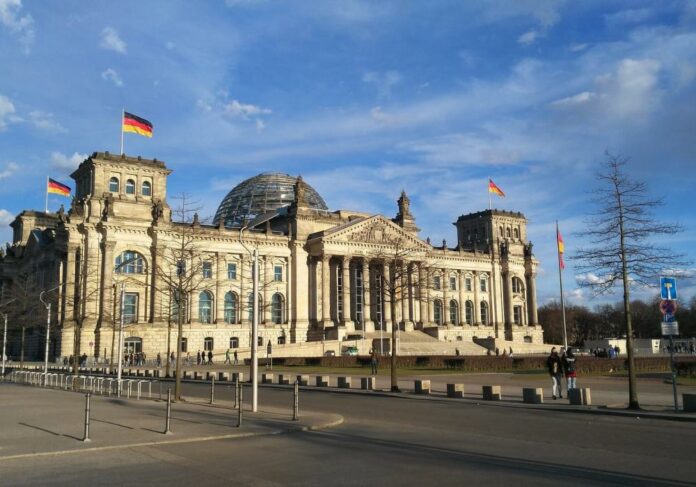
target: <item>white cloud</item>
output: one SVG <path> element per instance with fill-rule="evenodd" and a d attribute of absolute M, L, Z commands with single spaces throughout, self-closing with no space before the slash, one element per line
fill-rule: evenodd
<path fill-rule="evenodd" d="M 1 172 L 0 170 L 0 180 L 7 178 L 14 174 L 19 168 L 17 164 L 13 162 L 9 162 Z"/>
<path fill-rule="evenodd" d="M 66 133 L 67 131 L 62 125 L 54 120 L 54 114 L 38 110 L 36 110 L 29 113 L 28 118 L 31 123 L 37 128 L 48 132 L 59 133 Z"/>
<path fill-rule="evenodd" d="M 558 107 L 570 106 L 583 104 L 588 102 L 596 97 L 596 93 L 585 91 L 569 97 L 563 98 L 552 102 L 551 105 Z"/>
<path fill-rule="evenodd" d="M 0 209 L 0 226 L 4 227 L 8 225 L 14 220 L 14 216 L 9 211 L 4 209 Z"/>
<path fill-rule="evenodd" d="M 28 14 L 22 16 L 20 12 L 23 6 L 21 0 L 0 0 L 0 23 L 7 28 L 14 34 L 19 36 L 19 41 L 23 46 L 26 53 L 28 53 L 30 47 L 34 40 L 35 33 L 34 28 L 34 22 L 32 16 Z"/>
<path fill-rule="evenodd" d="M 15 115 L 15 109 L 14 105 L 10 99 L 5 96 L 0 95 L 0 131 L 4 131 L 9 123 L 15 123 L 21 121 L 21 118 Z"/>
<path fill-rule="evenodd" d="M 224 114 L 231 116 L 245 119 L 256 116 L 272 113 L 272 110 L 255 105 L 242 103 L 237 100 L 233 100 L 224 106 Z"/>
<path fill-rule="evenodd" d="M 51 153 L 51 167 L 58 170 L 69 172 L 71 172 L 77 168 L 77 166 L 87 158 L 87 154 L 81 154 L 75 151 L 72 156 L 68 156 L 60 152 L 55 151 Z"/>
<path fill-rule="evenodd" d="M 639 60 L 625 59 L 620 62 L 616 75 L 613 97 L 613 104 L 618 113 L 625 116 L 648 112 L 658 100 L 659 95 L 656 91 L 658 76 L 661 66 L 659 61 L 652 59 L 643 59 Z"/>
<path fill-rule="evenodd" d="M 604 16 L 606 23 L 610 26 L 615 26 L 623 24 L 640 23 L 652 17 L 654 13 L 652 10 L 645 8 L 639 9 L 632 9 L 620 11 L 610 14 Z"/>
<path fill-rule="evenodd" d="M 533 44 L 537 39 L 541 35 L 539 31 L 533 29 L 524 33 L 518 37 L 517 42 L 520 44 L 527 46 Z"/>
<path fill-rule="evenodd" d="M 257 133 L 259 133 L 263 131 L 266 125 L 265 124 L 261 119 L 256 119 L 255 124 Z"/>
<path fill-rule="evenodd" d="M 126 54 L 126 43 L 119 37 L 118 33 L 113 27 L 107 27 L 102 30 L 101 37 L 100 47 L 104 49 L 111 50 L 122 54 Z"/>
<path fill-rule="evenodd" d="M 104 80 L 111 81 L 114 85 L 121 88 L 124 84 L 118 73 L 112 68 L 108 68 L 108 69 L 102 72 L 101 76 Z"/>
<path fill-rule="evenodd" d="M 371 109 L 370 112 L 372 119 L 381 125 L 394 124 L 398 119 L 394 116 L 384 112 L 381 107 L 378 106 Z"/>
<path fill-rule="evenodd" d="M 391 87 L 402 81 L 402 77 L 399 72 L 393 70 L 389 70 L 382 73 L 369 71 L 363 74 L 362 79 L 363 82 L 374 84 L 378 90 L 378 97 L 387 99 L 391 96 Z"/>
<path fill-rule="evenodd" d="M 589 44 L 585 43 L 575 43 L 570 45 L 569 50 L 572 52 L 579 52 L 583 51 L 589 47 Z"/>

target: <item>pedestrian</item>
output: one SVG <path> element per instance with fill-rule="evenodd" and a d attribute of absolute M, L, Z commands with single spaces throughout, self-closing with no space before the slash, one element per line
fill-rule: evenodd
<path fill-rule="evenodd" d="M 157 367 L 160 368 L 162 364 L 161 353 L 158 352 L 156 360 L 157 362 Z"/>
<path fill-rule="evenodd" d="M 186 366 L 190 366 L 191 364 L 191 359 L 190 354 L 191 353 L 187 352 L 187 355 L 185 360 Z"/>
<path fill-rule="evenodd" d="M 213 353 L 211 349 L 209 352 L 208 350 L 208 365 L 212 365 L 213 363 Z"/>
<path fill-rule="evenodd" d="M 175 360 L 175 357 L 174 352 L 171 352 L 170 359 L 170 363 L 173 364 L 174 364 Z"/>
<path fill-rule="evenodd" d="M 457 348 L 455 348 L 455 356 L 460 356 L 460 350 Z"/>
<path fill-rule="evenodd" d="M 201 354 L 200 349 L 197 353 L 197 365 L 201 365 Z"/>
<path fill-rule="evenodd" d="M 231 364 L 230 355 L 230 350 L 228 349 L 227 348 L 225 356 L 225 360 L 224 364 Z"/>
<path fill-rule="evenodd" d="M 235 366 L 238 365 L 238 353 L 235 349 L 233 356 L 234 360 L 234 364 Z"/>
<path fill-rule="evenodd" d="M 376 375 L 378 372 L 378 362 L 376 353 L 374 349 L 370 349 L 371 362 L 371 375 Z"/>
<path fill-rule="evenodd" d="M 558 397 L 562 398 L 561 382 L 562 374 L 562 364 L 559 356 L 556 347 L 552 347 L 551 352 L 547 359 L 547 368 L 552 380 L 552 396 L 554 400 Z"/>
<path fill-rule="evenodd" d="M 576 359 L 574 354 L 572 348 L 568 348 L 567 352 L 563 355 L 562 360 L 563 368 L 565 373 L 567 385 L 567 390 L 574 389 L 576 388 Z"/>
<path fill-rule="evenodd" d="M 511 358 L 513 358 L 513 351 L 512 347 L 510 347 L 509 352 L 510 359 Z"/>

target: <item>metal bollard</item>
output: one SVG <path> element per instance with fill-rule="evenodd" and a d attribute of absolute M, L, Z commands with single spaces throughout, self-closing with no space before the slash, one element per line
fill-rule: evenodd
<path fill-rule="evenodd" d="M 168 388 L 167 399 L 166 418 L 165 429 L 164 434 L 172 434 L 171 430 L 170 430 L 171 408 L 171 388 Z"/>
<path fill-rule="evenodd" d="M 211 406 L 214 402 L 214 398 L 215 382 L 215 378 L 213 375 L 211 378 L 210 401 Z"/>
<path fill-rule="evenodd" d="M 239 429 L 242 425 L 243 415 L 243 393 L 242 384 L 238 382 L 237 381 L 238 392 L 238 396 L 239 400 L 238 405 L 238 417 L 237 426 Z"/>
<path fill-rule="evenodd" d="M 294 395 L 293 412 L 293 416 L 292 420 L 294 421 L 298 421 L 299 419 L 299 382 L 297 379 L 294 384 Z"/>
<path fill-rule="evenodd" d="M 91 440 L 89 437 L 90 413 L 90 402 L 91 394 L 88 392 L 86 395 L 85 412 L 84 433 L 83 442 L 90 442 Z"/>
<path fill-rule="evenodd" d="M 239 377 L 238 374 L 235 378 L 234 389 L 235 393 L 234 400 L 234 408 L 238 408 L 239 402 Z"/>

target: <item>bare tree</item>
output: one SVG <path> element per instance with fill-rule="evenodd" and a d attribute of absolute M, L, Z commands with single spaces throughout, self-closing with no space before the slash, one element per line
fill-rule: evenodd
<path fill-rule="evenodd" d="M 201 232 L 197 202 L 192 200 L 189 195 L 183 193 L 174 198 L 179 203 L 172 210 L 172 223 L 158 233 L 156 260 L 156 291 L 164 295 L 166 302 L 171 303 L 168 312 L 169 320 L 175 315 L 177 326 L 175 381 L 175 400 L 181 400 L 181 361 L 183 325 L 186 313 L 193 312 L 189 308 L 190 298 L 193 293 L 202 287 L 204 276 L 204 265 L 206 261 L 203 253 L 200 249 L 198 237 Z"/>
<path fill-rule="evenodd" d="M 38 321 L 38 314 L 41 309 L 39 299 L 39 291 L 35 273 L 27 272 L 20 272 L 13 277 L 5 295 L 6 301 L 12 301 L 7 307 L 9 319 L 8 333 L 20 331 L 20 368 L 23 368 L 26 350 L 26 329 L 33 326 Z"/>
<path fill-rule="evenodd" d="M 632 179 L 627 173 L 628 158 L 607 153 L 605 162 L 597 177 L 600 186 L 594 191 L 594 201 L 598 210 L 588 218 L 586 230 L 578 235 L 589 239 L 589 246 L 579 249 L 573 259 L 577 262 L 576 269 L 582 272 L 593 273 L 592 279 L 587 279 L 580 283 L 592 289 L 595 295 L 610 293 L 618 283 L 623 286 L 623 301 L 624 321 L 627 343 L 629 382 L 629 409 L 639 409 L 633 351 L 633 330 L 631 317 L 630 292 L 632 284 L 647 286 L 654 285 L 659 275 L 667 270 L 685 265 L 681 257 L 666 249 L 656 246 L 650 241 L 655 237 L 674 234 L 682 230 L 679 226 L 655 220 L 652 215 L 654 209 L 662 206 L 662 199 L 649 199 L 645 182 Z"/>

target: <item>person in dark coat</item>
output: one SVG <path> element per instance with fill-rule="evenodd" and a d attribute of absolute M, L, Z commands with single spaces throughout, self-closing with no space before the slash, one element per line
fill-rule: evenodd
<path fill-rule="evenodd" d="M 562 362 L 565 375 L 566 376 L 567 390 L 574 389 L 576 388 L 576 359 L 571 347 L 567 351 L 562 357 Z"/>
<path fill-rule="evenodd" d="M 197 365 L 201 365 L 201 354 L 200 349 L 197 353 Z"/>
<path fill-rule="evenodd" d="M 561 383 L 563 372 L 563 366 L 559 355 L 555 347 L 552 347 L 551 352 L 547 359 L 547 368 L 552 380 L 552 396 L 554 400 L 558 397 L 562 398 L 562 383 Z"/>
<path fill-rule="evenodd" d="M 213 363 L 213 353 L 211 349 L 209 352 L 208 350 L 208 365 L 212 365 Z"/>

